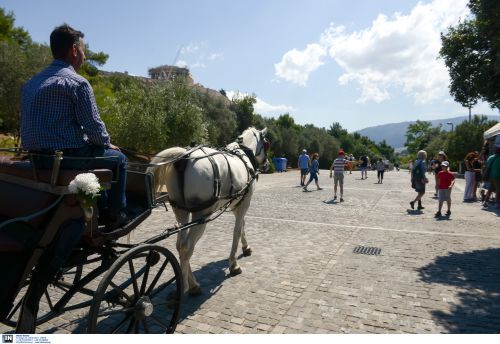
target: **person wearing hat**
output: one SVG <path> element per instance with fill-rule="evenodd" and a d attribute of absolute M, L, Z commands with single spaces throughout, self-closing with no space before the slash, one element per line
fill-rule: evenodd
<path fill-rule="evenodd" d="M 349 161 L 345 159 L 345 152 L 341 149 L 338 154 L 338 156 L 333 162 L 330 169 L 330 178 L 332 178 L 332 171 L 334 171 L 333 175 L 334 181 L 334 196 L 333 200 L 337 200 L 337 186 L 340 185 L 340 202 L 344 202 L 343 195 L 343 191 L 344 173 L 345 167 Z"/>
<path fill-rule="evenodd" d="M 435 215 L 436 219 L 442 216 L 441 212 L 443 204 L 446 200 L 447 204 L 447 210 L 446 215 L 448 218 L 451 214 L 451 191 L 453 187 L 455 182 L 455 178 L 453 174 L 449 170 L 449 162 L 444 160 L 441 164 L 441 171 L 437 174 L 438 186 L 438 199 L 439 203 L 438 207 L 438 211 Z"/>
<path fill-rule="evenodd" d="M 298 166 L 300 170 L 301 179 L 300 180 L 300 185 L 304 187 L 305 183 L 306 176 L 309 170 L 310 162 L 310 158 L 307 154 L 307 153 L 306 149 L 303 149 L 301 154 L 299 155 L 298 162 Z"/>
<path fill-rule="evenodd" d="M 438 185 L 438 181 L 437 177 L 438 173 L 442 170 L 441 164 L 442 162 L 447 160 L 447 157 L 444 151 L 439 151 L 437 159 L 433 161 L 433 169 L 435 177 L 435 191 L 434 196 L 437 197 L 438 195 L 438 189 L 439 189 Z"/>

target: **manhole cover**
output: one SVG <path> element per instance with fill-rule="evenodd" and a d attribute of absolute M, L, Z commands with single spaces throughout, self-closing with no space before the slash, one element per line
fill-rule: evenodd
<path fill-rule="evenodd" d="M 372 255 L 378 255 L 381 253 L 381 249 L 376 247 L 370 247 L 360 246 L 356 246 L 353 251 L 353 253 L 357 254 Z"/>

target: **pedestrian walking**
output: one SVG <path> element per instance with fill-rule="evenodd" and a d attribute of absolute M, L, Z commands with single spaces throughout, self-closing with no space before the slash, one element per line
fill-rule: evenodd
<path fill-rule="evenodd" d="M 415 202 L 418 202 L 418 206 L 417 209 L 420 210 L 425 209 L 422 204 L 421 200 L 425 192 L 425 187 L 428 180 L 425 175 L 427 169 L 426 166 L 427 153 L 423 149 L 417 153 L 417 159 L 412 170 L 411 176 L 412 186 L 415 190 L 417 194 L 416 198 L 410 202 L 411 209 L 414 209 Z"/>
<path fill-rule="evenodd" d="M 384 173 L 386 169 L 386 165 L 382 159 L 380 157 L 376 165 L 377 170 L 378 184 L 382 184 L 383 183 L 383 179 Z"/>
<path fill-rule="evenodd" d="M 441 163 L 448 160 L 446 155 L 444 151 L 439 151 L 437 159 L 434 160 L 433 166 L 432 170 L 433 169 L 435 177 L 435 191 L 434 196 L 437 197 L 438 195 L 438 182 L 437 177 L 438 173 L 442 170 Z"/>
<path fill-rule="evenodd" d="M 315 152 L 312 156 L 312 160 L 310 169 L 309 174 L 310 172 L 310 178 L 303 188 L 304 191 L 308 191 L 307 186 L 314 180 L 318 191 L 323 189 L 319 186 L 318 178 L 319 172 L 319 163 L 318 158 L 319 160 L 319 154 Z"/>
<path fill-rule="evenodd" d="M 307 150 L 303 149 L 301 154 L 299 155 L 298 162 L 298 166 L 300 170 L 300 185 L 303 186 L 305 185 L 305 180 L 309 170 L 310 162 L 310 158 L 307 154 Z"/>
<path fill-rule="evenodd" d="M 340 150 L 337 158 L 333 162 L 330 168 L 330 178 L 332 178 L 332 172 L 333 170 L 334 188 L 334 196 L 333 200 L 337 200 L 337 186 L 340 185 L 340 202 L 344 202 L 343 195 L 343 191 L 344 175 L 345 167 L 349 161 L 345 159 L 345 154 L 343 150 Z"/>
<path fill-rule="evenodd" d="M 476 157 L 476 152 L 469 152 L 465 157 L 464 161 L 465 165 L 465 187 L 463 201 L 466 202 L 471 202 L 475 201 L 474 196 L 475 173 L 474 167 L 473 163 Z"/>
<path fill-rule="evenodd" d="M 447 210 L 446 215 L 448 218 L 451 214 L 451 192 L 455 182 L 455 178 L 453 174 L 449 170 L 449 161 L 444 161 L 440 163 L 441 167 L 441 171 L 437 174 L 438 184 L 438 210 L 434 217 L 438 218 L 442 216 L 441 212 L 443 204 L 446 200 L 447 206 Z"/>
<path fill-rule="evenodd" d="M 364 155 L 360 157 L 360 168 L 362 180 L 365 179 L 367 179 L 367 172 L 369 159 L 368 156 Z"/>

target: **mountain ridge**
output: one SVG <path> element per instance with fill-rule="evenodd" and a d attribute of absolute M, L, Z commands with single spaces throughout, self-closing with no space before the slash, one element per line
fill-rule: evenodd
<path fill-rule="evenodd" d="M 365 128 L 355 131 L 361 135 L 365 136 L 378 143 L 385 139 L 387 144 L 396 149 L 403 148 L 406 140 L 405 136 L 408 126 L 416 122 L 417 121 L 404 121 L 406 122 L 390 123 Z M 453 127 L 467 120 L 469 115 L 442 119 L 431 120 L 427 121 L 431 123 L 433 127 L 442 125 L 443 130 L 450 131 L 452 126 L 447 124 L 448 122 L 453 123 Z M 484 115 L 490 120 L 495 120 L 500 122 L 500 115 Z"/>

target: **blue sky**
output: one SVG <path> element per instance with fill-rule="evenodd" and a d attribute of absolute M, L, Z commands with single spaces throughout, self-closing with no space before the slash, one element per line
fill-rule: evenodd
<path fill-rule="evenodd" d="M 320 127 L 327 127 L 335 121 L 351 131 L 386 123 L 420 119 L 427 120 L 466 115 L 468 110 L 454 102 L 448 93 L 449 78 L 442 60 L 437 59 L 440 32 L 467 15 L 466 0 L 431 0 L 418 2 L 413 0 L 310 0 L 306 1 L 290 0 L 247 1 L 231 0 L 194 0 L 172 1 L 149 0 L 95 1 L 76 2 L 53 0 L 1 0 L 0 6 L 15 13 L 17 26 L 23 26 L 37 42 L 47 42 L 52 29 L 64 22 L 85 33 L 85 40 L 93 51 L 103 51 L 111 56 L 103 69 L 147 76 L 148 69 L 159 65 L 175 63 L 190 68 L 194 81 L 215 90 L 224 89 L 231 94 L 255 94 L 258 99 L 255 111 L 269 118 L 289 111 L 299 125 L 310 123 Z M 484 104 L 477 104 L 472 113 L 499 114 Z"/>

